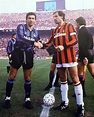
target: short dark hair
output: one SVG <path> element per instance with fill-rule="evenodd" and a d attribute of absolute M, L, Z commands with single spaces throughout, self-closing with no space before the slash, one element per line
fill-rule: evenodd
<path fill-rule="evenodd" d="M 26 15 L 26 21 L 29 15 L 34 15 L 36 20 L 36 14 L 33 12 L 28 12 Z"/>
<path fill-rule="evenodd" d="M 76 19 L 76 22 L 80 24 L 78 25 L 86 25 L 86 20 L 82 17 L 80 17 Z"/>
<path fill-rule="evenodd" d="M 16 32 L 13 32 L 12 35 L 12 39 L 16 34 Z"/>
<path fill-rule="evenodd" d="M 65 13 L 64 15 L 63 11 L 56 11 L 52 14 L 58 13 L 59 16 L 63 16 L 63 22 L 65 19 Z"/>

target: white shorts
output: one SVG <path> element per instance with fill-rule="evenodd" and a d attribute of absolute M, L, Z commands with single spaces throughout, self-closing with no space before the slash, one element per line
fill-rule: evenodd
<path fill-rule="evenodd" d="M 69 67 L 73 67 L 78 65 L 78 63 L 76 62 L 72 62 L 70 63 L 66 63 L 60 64 L 56 64 L 56 68 L 58 68 L 65 67 L 65 68 Z"/>

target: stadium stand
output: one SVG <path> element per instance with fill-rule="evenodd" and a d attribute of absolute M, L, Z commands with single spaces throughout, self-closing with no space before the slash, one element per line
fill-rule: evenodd
<path fill-rule="evenodd" d="M 26 14 L 27 13 L 3 13 L 1 14 L 0 15 L 0 57 L 7 57 L 6 50 L 6 48 L 8 41 L 11 37 L 12 32 L 15 31 L 16 28 L 18 24 L 23 23 L 25 23 L 24 18 Z M 48 38 L 48 37 L 50 34 L 52 28 L 56 26 L 53 20 L 52 14 L 54 13 L 50 11 L 40 11 L 42 12 L 36 11 L 37 19 L 37 21 L 35 27 L 38 31 L 39 29 L 40 36 L 42 39 L 42 41 L 46 42 Z M 64 12 L 66 15 L 66 20 L 67 22 L 71 22 L 74 26 L 75 24 L 75 19 L 80 16 L 79 15 L 84 17 L 86 19 L 88 28 L 93 35 L 94 35 L 94 9 L 89 9 L 85 10 L 64 10 Z M 35 58 L 44 58 L 49 56 L 47 52 L 45 51 L 47 50 L 37 50 L 36 48 L 35 53 L 36 51 Z M 76 49 L 77 51 L 77 46 Z"/>

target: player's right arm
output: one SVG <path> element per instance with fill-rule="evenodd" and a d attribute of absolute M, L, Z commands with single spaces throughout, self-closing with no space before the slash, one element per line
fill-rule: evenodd
<path fill-rule="evenodd" d="M 7 45 L 7 48 L 6 49 L 8 57 L 11 58 L 12 48 L 12 44 L 11 40 L 10 40 Z"/>
<path fill-rule="evenodd" d="M 17 40 L 18 42 L 27 43 L 32 43 L 30 42 L 34 43 L 35 40 L 34 39 L 29 37 L 28 35 L 27 37 L 27 32 L 25 32 L 24 25 L 20 24 L 19 26 L 18 24 L 17 31 Z"/>
<path fill-rule="evenodd" d="M 44 43 L 43 44 L 43 48 L 45 48 L 50 47 L 53 43 L 53 35 L 52 33 L 48 39 L 48 42 Z"/>

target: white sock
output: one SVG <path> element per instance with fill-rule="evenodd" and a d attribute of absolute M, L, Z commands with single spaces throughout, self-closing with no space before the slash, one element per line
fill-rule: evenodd
<path fill-rule="evenodd" d="M 82 84 L 81 86 L 80 82 L 76 84 L 75 83 L 74 88 L 76 96 L 76 99 L 77 105 L 82 105 L 83 107 L 84 104 L 83 99 L 83 95 Z"/>
<path fill-rule="evenodd" d="M 62 101 L 65 101 L 65 105 L 68 105 L 69 101 L 68 96 L 68 87 L 67 80 L 66 82 L 62 82 L 61 85 L 61 93 Z"/>

